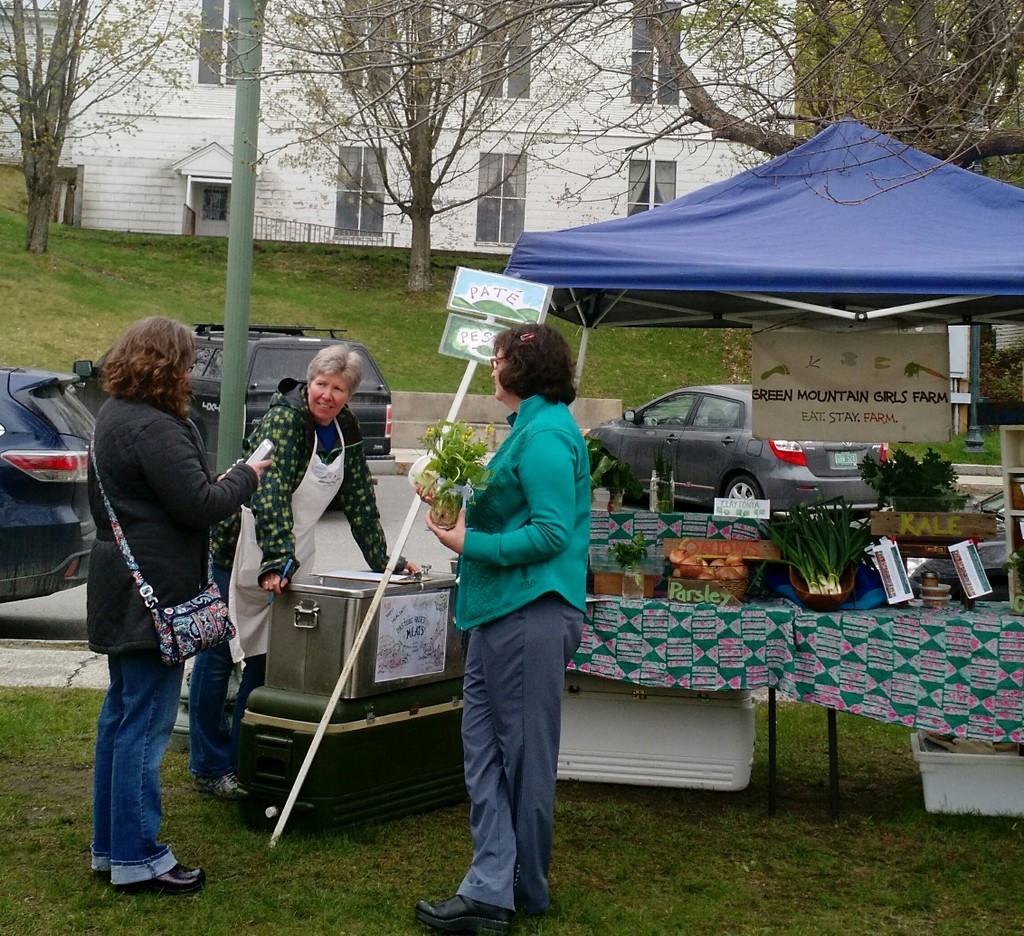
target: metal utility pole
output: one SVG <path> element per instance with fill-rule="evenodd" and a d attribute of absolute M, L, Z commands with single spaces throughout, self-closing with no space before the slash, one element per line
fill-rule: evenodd
<path fill-rule="evenodd" d="M 232 179 L 229 221 L 224 350 L 217 449 L 217 469 L 223 471 L 240 456 L 244 429 L 245 389 L 252 268 L 255 189 L 260 97 L 260 75 L 262 60 L 262 26 L 266 0 L 238 0 L 237 58 L 235 62 L 235 101 Z"/>
<path fill-rule="evenodd" d="M 965 449 L 971 451 L 979 451 L 983 449 L 984 443 L 978 422 L 977 407 L 980 394 L 981 326 L 973 323 L 970 328 L 970 366 L 969 385 L 970 395 L 968 432 L 965 441 Z"/>

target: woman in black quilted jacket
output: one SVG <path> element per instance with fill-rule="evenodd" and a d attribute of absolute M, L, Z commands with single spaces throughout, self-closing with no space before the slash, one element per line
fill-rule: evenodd
<path fill-rule="evenodd" d="M 137 321 L 121 337 L 104 362 L 104 389 L 111 395 L 98 414 L 94 438 L 95 467 L 90 463 L 89 497 L 98 535 L 91 554 L 87 591 L 87 623 L 90 649 L 107 655 L 110 681 L 98 722 L 94 775 L 94 832 L 91 868 L 119 890 L 186 893 L 203 887 L 203 869 L 182 867 L 167 845 L 156 842 L 162 815 L 159 766 L 175 723 L 184 665 L 167 666 L 160 657 L 153 619 L 137 590 L 118 545 L 97 484 L 97 473 L 140 569 L 163 607 L 181 603 L 197 595 L 206 586 L 210 525 L 232 514 L 256 489 L 265 463 L 235 466 L 219 478 L 213 479 L 198 431 L 186 416 L 194 351 L 191 333 L 185 325 L 160 316 Z"/>

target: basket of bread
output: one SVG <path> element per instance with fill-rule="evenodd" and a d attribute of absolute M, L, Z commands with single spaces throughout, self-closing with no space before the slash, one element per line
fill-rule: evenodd
<path fill-rule="evenodd" d="M 750 576 L 749 571 L 743 556 L 731 554 L 722 557 L 706 558 L 686 552 L 677 548 L 670 551 L 668 557 L 672 569 L 671 578 L 699 581 L 714 581 L 719 588 L 728 592 L 738 599 L 743 597 L 748 587 Z"/>

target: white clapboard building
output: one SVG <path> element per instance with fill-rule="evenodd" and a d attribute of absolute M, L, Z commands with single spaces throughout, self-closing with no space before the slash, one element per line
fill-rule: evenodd
<path fill-rule="evenodd" d="M 493 92 L 500 97 L 519 99 L 460 156 L 451 181 L 437 192 L 437 204 L 465 203 L 433 218 L 431 239 L 434 249 L 506 253 L 523 230 L 559 229 L 645 210 L 741 170 L 734 150 L 691 127 L 645 145 L 652 132 L 680 120 L 686 102 L 660 69 L 649 32 L 626 14 L 605 34 L 589 35 L 577 50 L 603 67 L 571 88 L 574 63 L 560 70 L 550 56 L 521 65 Z M 93 109 L 89 118 L 102 126 L 131 123 L 130 131 L 70 135 L 61 163 L 73 171 L 74 222 L 84 227 L 145 233 L 225 236 L 230 213 L 235 87 L 226 67 L 212 65 L 184 43 L 180 44 L 181 87 L 155 86 L 140 109 L 135 94 L 116 95 Z M 263 83 L 255 204 L 256 238 L 410 246 L 411 224 L 384 196 L 369 150 L 355 134 L 336 148 L 336 159 L 315 163 L 302 155 L 292 118 L 305 107 L 302 92 L 289 77 L 267 77 Z M 175 0 L 182 13 L 202 14 L 215 43 L 224 17 L 231 18 L 230 0 Z M 481 200 L 473 199 L 525 149 L 509 184 Z M 282 59 L 269 37 L 263 52 L 264 69 L 272 75 Z M 8 131 L 7 156 L 18 157 Z M 72 215 L 58 206 L 56 217 Z"/>

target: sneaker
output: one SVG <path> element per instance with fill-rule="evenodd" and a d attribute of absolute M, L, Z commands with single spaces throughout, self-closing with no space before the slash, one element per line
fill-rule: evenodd
<path fill-rule="evenodd" d="M 235 800 L 241 797 L 237 778 L 234 773 L 218 777 L 194 777 L 194 786 L 200 792 L 225 800 Z"/>

